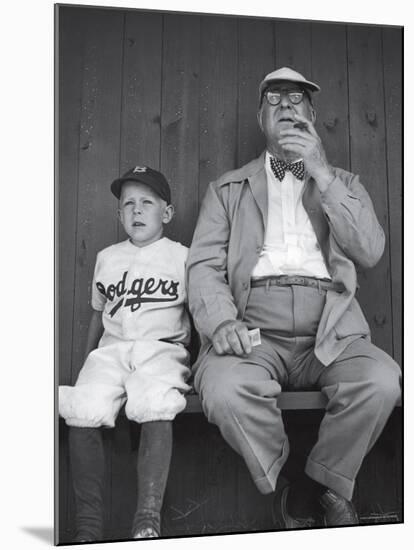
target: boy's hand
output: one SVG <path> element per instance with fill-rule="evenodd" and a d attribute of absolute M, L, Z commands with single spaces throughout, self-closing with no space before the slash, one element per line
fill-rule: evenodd
<path fill-rule="evenodd" d="M 218 355 L 232 354 L 242 356 L 250 354 L 252 349 L 247 327 L 242 321 L 229 321 L 217 329 L 213 336 L 212 342 L 214 349 Z"/>

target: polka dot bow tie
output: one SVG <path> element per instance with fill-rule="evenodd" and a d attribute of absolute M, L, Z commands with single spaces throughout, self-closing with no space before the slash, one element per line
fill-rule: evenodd
<path fill-rule="evenodd" d="M 290 171 L 298 180 L 303 180 L 304 176 L 304 165 L 303 161 L 299 161 L 291 163 L 286 163 L 278 159 L 271 157 L 270 162 L 272 170 L 275 176 L 281 181 L 284 179 L 285 173 L 286 171 Z"/>

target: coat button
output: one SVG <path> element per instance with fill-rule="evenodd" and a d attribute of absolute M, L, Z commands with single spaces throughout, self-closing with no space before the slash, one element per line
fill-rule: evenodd
<path fill-rule="evenodd" d="M 315 246 L 316 250 L 320 250 L 321 248 L 319 244 L 317 243 Z"/>
<path fill-rule="evenodd" d="M 244 283 L 243 284 L 243 289 L 246 290 L 247 290 L 248 287 L 248 283 L 246 282 Z"/>

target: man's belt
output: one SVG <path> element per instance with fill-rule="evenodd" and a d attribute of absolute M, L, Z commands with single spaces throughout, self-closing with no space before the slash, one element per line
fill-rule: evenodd
<path fill-rule="evenodd" d="M 340 283 L 336 283 L 326 279 L 321 279 L 313 277 L 301 276 L 293 276 L 283 275 L 281 276 L 273 276 L 254 279 L 251 280 L 251 287 L 270 286 L 289 286 L 294 285 L 305 286 L 325 290 L 332 290 L 339 293 L 344 291 L 345 287 Z"/>

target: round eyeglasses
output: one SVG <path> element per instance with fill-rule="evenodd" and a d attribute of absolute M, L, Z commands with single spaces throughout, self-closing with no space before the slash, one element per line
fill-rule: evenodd
<path fill-rule="evenodd" d="M 282 94 L 288 95 L 289 100 L 292 104 L 296 105 L 302 102 L 304 94 L 304 92 L 302 91 L 283 92 L 267 90 L 264 94 L 269 104 L 274 106 L 279 104 L 281 102 Z"/>

